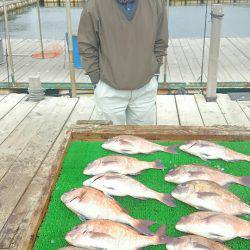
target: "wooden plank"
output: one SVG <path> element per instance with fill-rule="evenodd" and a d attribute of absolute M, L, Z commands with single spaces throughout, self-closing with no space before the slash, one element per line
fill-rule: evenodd
<path fill-rule="evenodd" d="M 20 153 L 22 152 L 31 139 L 32 137 L 46 120 L 50 113 L 55 107 L 58 101 L 58 98 L 47 98 L 40 102 L 30 113 L 18 126 L 6 139 L 3 144 L 0 145 L 0 160 L 1 164 L 0 173 L 0 180 L 4 176 Z"/>
<path fill-rule="evenodd" d="M 220 65 L 224 66 L 225 69 L 231 77 L 231 81 L 244 81 L 246 80 L 240 73 L 236 67 L 235 68 L 236 63 L 232 62 L 230 59 L 230 55 L 228 55 L 227 45 L 226 47 L 222 41 L 220 48 L 220 50 L 219 61 Z"/>
<path fill-rule="evenodd" d="M 37 104 L 38 103 L 33 102 L 29 102 L 23 99 L 23 100 L 16 105 L 7 115 L 0 120 L 0 126 L 1 130 L 0 135 L 0 146 L 4 141 L 14 130 L 23 120 Z"/>
<path fill-rule="evenodd" d="M 246 80 L 250 80 L 250 60 L 248 60 L 232 45 L 228 39 L 229 38 L 222 38 L 221 43 L 222 48 L 224 52 L 228 58 L 237 70 L 242 76 Z"/>
<path fill-rule="evenodd" d="M 199 110 L 197 104 L 193 95 L 177 95 L 176 98 L 176 100 L 178 111 L 180 123 L 183 126 L 204 126 Z"/>
<path fill-rule="evenodd" d="M 89 123 L 74 126 L 72 129 L 71 137 L 73 141 L 77 140 L 88 141 L 102 141 L 115 136 L 123 134 L 126 135 L 136 135 L 151 140 L 169 141 L 184 140 L 194 140 L 199 139 L 204 140 L 208 140 L 235 141 L 240 141 L 238 140 L 246 141 L 250 140 L 250 128 L 234 126 L 217 126 L 213 127 L 191 126 L 164 126 L 166 125 L 158 126 L 134 126 L 136 125 L 119 126 L 91 124 Z"/>
<path fill-rule="evenodd" d="M 5 200 L 1 207 L 0 226 L 0 230 L 2 229 L 12 212 L 25 191 L 27 187 L 30 183 L 34 175 L 39 168 L 54 142 L 60 133 L 68 118 L 77 102 L 77 99 L 62 98 L 58 98 L 58 105 L 50 113 L 46 120 L 39 129 L 36 133 L 31 139 L 28 144 L 15 161 L 12 165 L 7 174 L 3 178 L 0 183 L 0 189 L 5 191 L 0 193 L 0 200 Z"/>
<path fill-rule="evenodd" d="M 46 193 L 51 189 L 51 182 L 53 179 L 56 167 L 54 163 L 59 148 L 65 137 L 65 131 L 73 124 L 78 120 L 89 120 L 92 112 L 93 107 L 93 100 L 92 96 L 82 96 L 78 101 L 75 108 L 59 136 L 55 142 L 52 148 L 49 152 L 48 155 L 42 164 L 37 173 L 18 204 L 9 218 L 3 229 L 0 234 L 0 242 L 3 242 L 3 246 L 7 247 L 10 246 L 14 248 L 18 246 L 21 247 L 20 242 L 26 242 L 26 240 L 30 240 L 30 236 L 34 234 L 37 229 L 37 223 L 41 217 L 37 212 L 41 206 L 45 210 L 48 197 L 43 194 Z M 35 217 L 38 221 L 33 221 Z M 24 247 L 20 249 L 28 249 Z M 30 231 L 26 229 L 32 229 Z"/>
<path fill-rule="evenodd" d="M 241 108 L 248 118 L 249 121 L 250 119 L 250 101 L 238 101 L 238 103 Z"/>
<path fill-rule="evenodd" d="M 98 115 L 96 107 L 94 107 L 94 109 L 91 115 L 90 120 L 94 121 L 95 120 L 99 120 L 102 118 L 98 116 L 100 115 Z"/>
<path fill-rule="evenodd" d="M 179 122 L 177 110 L 175 98 L 173 95 L 158 95 L 157 98 L 157 125 L 179 125 Z"/>
<path fill-rule="evenodd" d="M 229 125 L 236 126 L 241 126 L 250 127 L 250 125 L 249 121 L 247 117 L 240 107 L 238 103 L 235 101 L 231 101 L 231 100 L 228 95 L 224 94 L 219 94 L 217 100 L 217 102 L 228 123 Z"/>
<path fill-rule="evenodd" d="M 195 80 L 195 78 L 186 59 L 180 44 L 178 40 L 179 39 L 173 39 L 171 40 L 174 52 L 180 69 L 182 77 L 184 82 L 194 82 Z"/>
<path fill-rule="evenodd" d="M 201 65 L 199 64 L 199 60 L 197 60 L 196 56 L 193 50 L 197 49 L 195 48 L 197 47 L 191 48 L 188 42 L 188 39 L 179 39 L 180 44 L 182 48 L 183 52 L 185 55 L 186 59 L 188 62 L 190 68 L 194 76 L 195 80 L 195 82 L 199 81 L 201 73 Z M 206 80 L 206 76 L 205 75 L 204 80 Z"/>
<path fill-rule="evenodd" d="M 1 105 L 1 100 L 5 98 L 7 96 L 5 95 L 0 95 L 0 103 Z"/>
<path fill-rule="evenodd" d="M 180 68 L 176 57 L 175 54 L 172 43 L 170 41 L 168 51 L 168 64 L 170 72 L 172 82 L 183 82 L 183 78 L 181 73 L 181 69 Z"/>
<path fill-rule="evenodd" d="M 227 125 L 227 122 L 220 109 L 217 103 L 215 102 L 206 102 L 206 101 L 203 95 L 199 94 L 196 94 L 195 97 L 197 104 L 199 109 L 205 126 L 225 125 Z"/>
<path fill-rule="evenodd" d="M 248 41 L 243 38 L 229 38 L 230 40 L 237 49 L 249 60 L 250 60 L 250 53 L 248 47 L 249 49 L 250 43 Z"/>
<path fill-rule="evenodd" d="M 5 97 L 0 103 L 0 120 L 12 109 L 24 98 L 25 98 L 26 94 L 18 94 L 12 93 Z"/>
<path fill-rule="evenodd" d="M 203 41 L 199 39 L 191 38 L 193 39 L 187 39 L 187 41 L 196 58 L 198 63 L 200 66 L 200 76 L 201 76 L 202 58 Z M 204 58 L 203 75 L 203 80 L 204 82 L 207 78 L 208 70 L 208 51 L 206 46 L 205 45 Z"/>

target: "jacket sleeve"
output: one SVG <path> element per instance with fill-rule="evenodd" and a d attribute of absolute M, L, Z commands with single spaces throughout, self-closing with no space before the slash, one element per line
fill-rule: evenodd
<path fill-rule="evenodd" d="M 98 21 L 95 14 L 95 8 L 94 1 L 89 1 L 84 5 L 84 9 L 82 12 L 79 25 L 78 32 L 78 39 L 77 37 L 79 50 L 82 59 L 84 63 L 84 67 L 86 74 L 88 74 L 92 82 L 93 83 L 97 83 L 100 79 L 99 56 L 99 48 L 98 25 Z"/>
<path fill-rule="evenodd" d="M 163 57 L 166 56 L 166 52 L 168 45 L 168 41 L 169 37 L 168 32 L 168 27 L 167 12 L 165 6 L 165 0 L 161 0 L 160 3 L 160 8 L 158 20 L 158 26 L 155 44 L 154 47 L 154 52 L 156 56 L 159 65 L 159 69 L 163 62 Z"/>

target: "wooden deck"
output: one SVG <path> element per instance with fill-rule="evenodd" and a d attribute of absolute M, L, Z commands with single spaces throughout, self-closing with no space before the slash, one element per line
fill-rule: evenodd
<path fill-rule="evenodd" d="M 0 171 L 0 249 L 13 249 L 18 247 L 20 241 L 25 236 L 27 228 L 31 222 L 31 217 L 38 207 L 41 198 L 46 187 L 45 183 L 50 177 L 54 158 L 58 149 L 64 138 L 66 129 L 78 120 L 88 120 L 95 119 L 94 105 L 93 96 L 88 95 L 73 99 L 65 97 L 48 97 L 39 103 L 35 103 L 27 101 L 27 95 L 23 94 L 11 94 L 7 95 L 0 95 L 0 160 L 1 164 Z M 237 102 L 231 101 L 227 95 L 219 95 L 216 103 L 206 103 L 203 95 L 184 95 L 182 96 L 162 95 L 157 97 L 157 123 L 161 125 L 193 125 L 197 126 L 228 125 L 244 126 L 250 129 L 250 102 Z"/>
<path fill-rule="evenodd" d="M 12 48 L 14 56 L 15 78 L 16 82 L 28 82 L 28 77 L 39 74 L 43 83 L 61 83 L 70 82 L 67 58 L 65 55 L 65 41 L 53 41 L 45 40 L 45 49 L 62 48 L 62 55 L 54 59 L 35 59 L 31 58 L 32 53 L 39 52 L 40 44 L 38 40 L 34 40 L 12 39 Z M 168 51 L 168 64 L 166 68 L 167 82 L 171 83 L 182 82 L 200 82 L 201 70 L 202 47 L 203 39 L 171 39 Z M 250 38 L 222 38 L 221 43 L 221 51 L 220 55 L 218 81 L 223 83 L 236 82 L 250 83 Z M 76 81 L 80 83 L 83 82 L 88 83 L 89 79 L 82 70 L 76 70 Z M 209 44 L 209 40 L 207 38 L 206 43 L 204 66 L 204 82 L 206 82 Z M 8 77 L 6 65 L 0 65 L 0 82 L 8 82 Z M 161 71 L 160 82 L 164 81 L 164 69 L 162 66 Z"/>

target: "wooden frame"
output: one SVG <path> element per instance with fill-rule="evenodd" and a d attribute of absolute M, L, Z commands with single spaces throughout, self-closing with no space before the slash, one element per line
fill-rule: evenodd
<path fill-rule="evenodd" d="M 73 141 L 102 141 L 114 136 L 124 134 L 140 136 L 150 140 L 169 141 L 200 139 L 210 140 L 233 141 L 246 141 L 250 140 L 250 128 L 232 127 L 190 127 L 168 126 L 114 126 L 109 123 L 98 121 L 79 121 L 66 134 L 64 141 L 59 149 L 54 163 L 51 167 L 51 176 L 44 187 L 44 193 L 37 207 L 33 212 L 32 219 L 27 229 L 25 234 L 20 243 L 18 249 L 32 249 L 35 242 L 37 233 L 47 210 L 50 200 L 50 198 L 60 173 L 62 164 L 70 144 Z"/>

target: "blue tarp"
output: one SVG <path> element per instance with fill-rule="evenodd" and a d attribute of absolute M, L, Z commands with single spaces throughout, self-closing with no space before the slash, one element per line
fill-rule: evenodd
<path fill-rule="evenodd" d="M 83 65 L 81 61 L 79 50 L 78 48 L 77 37 L 78 36 L 74 35 L 72 36 L 73 46 L 73 51 L 74 63 L 74 67 L 78 69 L 83 69 Z M 68 46 L 68 33 L 66 33 L 66 38 L 67 44 Z"/>

